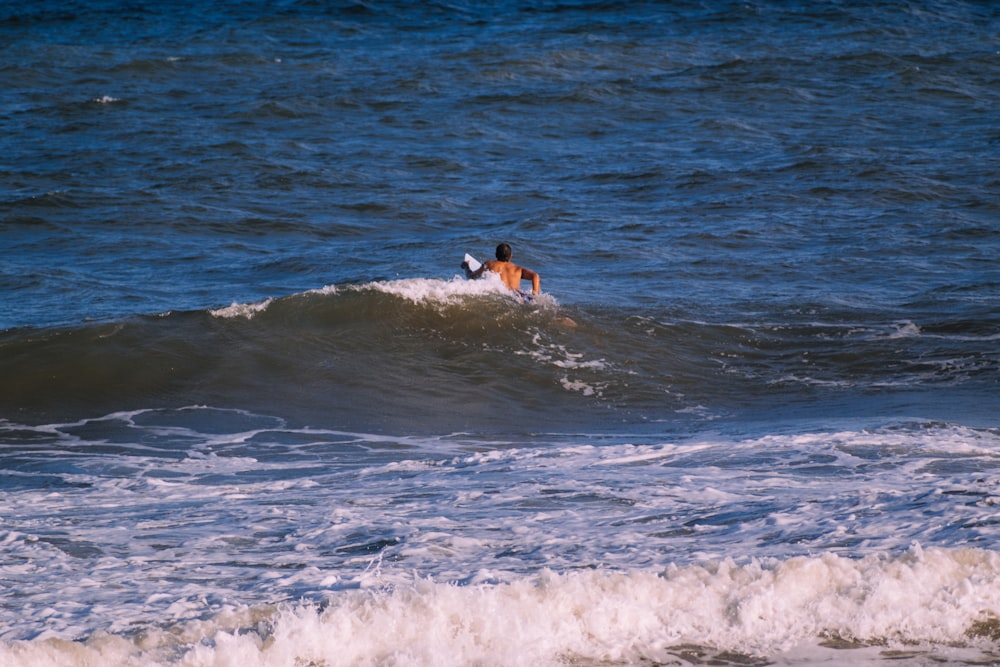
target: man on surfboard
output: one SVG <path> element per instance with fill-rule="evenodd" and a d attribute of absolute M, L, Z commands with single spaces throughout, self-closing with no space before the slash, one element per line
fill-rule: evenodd
<path fill-rule="evenodd" d="M 499 274 L 504 284 L 513 291 L 520 292 L 520 284 L 522 279 L 532 281 L 532 293 L 537 296 L 540 292 L 540 276 L 535 272 L 525 267 L 519 266 L 510 261 L 512 256 L 511 247 L 506 243 L 500 243 L 496 249 L 496 260 L 489 260 L 473 272 L 469 270 L 468 262 L 463 262 L 461 266 L 468 271 L 470 278 L 480 278 L 486 269 Z"/>

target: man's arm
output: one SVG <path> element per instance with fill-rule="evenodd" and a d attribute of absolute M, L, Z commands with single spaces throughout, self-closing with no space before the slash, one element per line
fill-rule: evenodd
<path fill-rule="evenodd" d="M 472 273 L 472 278 L 478 278 L 482 276 L 482 274 L 488 270 L 495 272 L 499 272 L 495 266 L 497 262 L 493 260 L 488 260 L 482 264 L 478 270 Z"/>
<path fill-rule="evenodd" d="M 532 284 L 532 290 L 535 295 L 540 294 L 540 278 L 539 274 L 527 268 L 521 267 L 522 271 L 522 278 L 525 279 L 531 280 Z"/>
<path fill-rule="evenodd" d="M 467 279 L 478 279 L 483 273 L 487 268 L 485 264 L 480 265 L 480 267 L 475 271 L 470 270 L 468 263 L 463 261 L 460 267 L 465 270 Z"/>

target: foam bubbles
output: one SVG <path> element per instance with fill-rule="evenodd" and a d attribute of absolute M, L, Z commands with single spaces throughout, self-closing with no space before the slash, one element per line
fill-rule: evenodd
<path fill-rule="evenodd" d="M 269 298 L 255 303 L 240 303 L 234 302 L 229 306 L 209 311 L 213 317 L 229 319 L 240 318 L 251 319 L 258 314 L 266 310 L 271 304 L 273 300 Z"/>
<path fill-rule="evenodd" d="M 498 275 L 490 273 L 479 280 L 466 280 L 457 276 L 449 281 L 425 278 L 415 278 L 372 282 L 362 286 L 361 289 L 368 289 L 394 295 L 415 303 L 435 303 L 447 305 L 458 303 L 469 296 L 500 295 L 507 295 L 511 292 L 504 286 Z"/>
<path fill-rule="evenodd" d="M 244 667 L 299 664 L 437 666 L 680 663 L 681 658 L 722 652 L 760 659 L 791 652 L 818 660 L 831 640 L 855 647 L 907 648 L 954 655 L 983 643 L 976 636 L 1000 611 L 1000 553 L 975 549 L 922 549 L 916 546 L 900 556 L 871 555 L 857 560 L 834 555 L 758 560 L 739 565 L 729 559 L 660 570 L 614 571 L 588 570 L 560 574 L 547 570 L 506 583 L 459 586 L 417 577 L 395 587 L 339 592 L 320 605 L 309 603 L 226 611 L 210 619 L 158 630 L 150 627 L 133 640 L 101 634 L 81 642 L 46 640 L 0 644 L 0 658 L 13 667 L 43 663 L 67 665 L 145 663 Z M 850 662 L 855 652 L 868 659 L 872 652 L 859 648 L 838 651 L 839 662 Z"/>
<path fill-rule="evenodd" d="M 0 609 L 0 664 L 25 664 L 246 664 L 522 664 L 676 662 L 684 650 L 778 656 L 801 650 L 812 656 L 821 642 L 874 645 L 972 646 L 1000 622 L 998 534 L 997 433 L 934 423 L 891 424 L 872 430 L 779 434 L 744 439 L 704 436 L 677 442 L 609 442 L 606 437 L 548 434 L 508 443 L 458 435 L 423 438 L 294 428 L 264 416 L 194 406 L 181 410 L 118 412 L 100 419 L 38 427 L 1 423 L 7 440 L 22 439 L 27 446 L 5 464 L 13 471 L 0 540 L 0 580 L 18 605 Z"/>
<path fill-rule="evenodd" d="M 886 336 L 890 339 L 902 339 L 920 336 L 922 332 L 919 326 L 910 321 L 901 321 L 893 324 L 893 332 Z"/>

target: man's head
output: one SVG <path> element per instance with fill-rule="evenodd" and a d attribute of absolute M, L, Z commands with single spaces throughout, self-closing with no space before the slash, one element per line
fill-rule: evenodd
<path fill-rule="evenodd" d="M 496 251 L 496 256 L 497 260 L 502 261 L 508 261 L 511 259 L 512 253 L 511 247 L 506 243 L 502 243 L 497 246 Z"/>

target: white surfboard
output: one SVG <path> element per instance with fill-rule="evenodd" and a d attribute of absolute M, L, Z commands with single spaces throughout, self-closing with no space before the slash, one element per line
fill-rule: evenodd
<path fill-rule="evenodd" d="M 482 264 L 470 255 L 471 254 L 466 253 L 464 258 L 464 262 L 466 266 L 466 276 L 471 278 L 472 274 L 479 270 Z"/>

